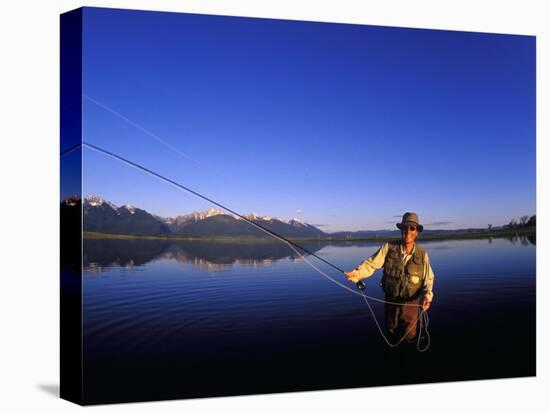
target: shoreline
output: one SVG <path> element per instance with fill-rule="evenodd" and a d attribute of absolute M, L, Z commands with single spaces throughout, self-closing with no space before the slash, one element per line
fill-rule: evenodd
<path fill-rule="evenodd" d="M 199 241 L 245 243 L 263 243 L 282 242 L 274 237 L 225 237 L 221 236 L 207 237 L 187 237 L 175 235 L 150 235 L 128 234 L 120 234 L 84 231 L 82 235 L 84 239 L 106 239 L 129 240 L 183 241 Z M 536 236 L 536 228 L 529 228 L 527 229 L 516 229 L 492 231 L 472 232 L 463 232 L 421 235 L 418 240 L 419 242 L 426 241 L 472 239 L 507 238 Z M 376 236 L 374 237 L 350 238 L 333 238 L 329 237 L 319 238 L 286 238 L 290 241 L 295 242 L 338 243 L 373 242 L 383 242 L 401 239 L 396 236 Z"/>

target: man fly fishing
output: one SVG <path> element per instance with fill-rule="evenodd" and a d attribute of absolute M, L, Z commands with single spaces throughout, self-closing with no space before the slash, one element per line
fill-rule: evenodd
<path fill-rule="evenodd" d="M 385 321 L 386 329 L 392 338 L 411 343 L 415 341 L 420 307 L 425 311 L 429 310 L 433 297 L 433 289 L 434 275 L 427 252 L 415 242 L 423 228 L 416 213 L 407 212 L 403 215 L 401 223 L 396 224 L 401 231 L 401 240 L 386 243 L 373 255 L 351 271 L 344 273 L 349 281 L 356 283 L 360 289 L 365 288 L 361 280 L 370 277 L 378 269 L 383 268 L 383 276 L 380 284 L 385 293 Z"/>

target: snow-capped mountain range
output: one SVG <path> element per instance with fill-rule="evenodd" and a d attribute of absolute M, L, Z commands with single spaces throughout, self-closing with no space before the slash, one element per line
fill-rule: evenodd
<path fill-rule="evenodd" d="M 189 214 L 178 216 L 174 218 L 164 218 L 157 215 L 154 215 L 156 218 L 168 225 L 182 225 L 190 221 L 199 221 L 211 217 L 224 214 L 220 210 L 213 208 L 211 208 L 205 211 L 193 212 Z"/>
<path fill-rule="evenodd" d="M 169 228 L 164 224 L 147 212 L 128 204 L 118 207 L 113 203 L 100 197 L 92 195 L 88 195 L 84 200 L 83 205 L 83 225 L 85 231 L 98 232 L 105 232 L 123 234 L 170 234 Z"/>
<path fill-rule="evenodd" d="M 88 195 L 83 201 L 84 225 L 84 231 L 102 232 L 126 234 L 176 234 L 186 236 L 266 236 L 265 232 L 250 224 L 247 220 L 257 223 L 263 227 L 283 236 L 298 237 L 312 237 L 325 236 L 326 234 L 317 228 L 298 219 L 294 218 L 289 221 L 270 216 L 262 216 L 254 213 L 244 216 L 246 220 L 234 215 L 227 214 L 214 207 L 204 211 L 198 211 L 175 217 L 162 217 L 151 214 L 146 211 L 129 204 L 118 207 L 113 203 L 95 195 Z"/>

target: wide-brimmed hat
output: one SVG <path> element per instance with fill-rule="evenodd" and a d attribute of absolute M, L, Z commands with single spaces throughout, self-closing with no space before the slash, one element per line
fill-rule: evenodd
<path fill-rule="evenodd" d="M 423 231 L 423 227 L 419 222 L 418 216 L 416 213 L 412 212 L 407 212 L 403 215 L 401 223 L 397 223 L 396 226 L 401 230 L 404 226 L 415 225 L 418 229 L 419 233 Z"/>

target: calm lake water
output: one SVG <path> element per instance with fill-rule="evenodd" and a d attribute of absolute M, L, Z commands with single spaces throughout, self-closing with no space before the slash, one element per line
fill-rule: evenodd
<path fill-rule="evenodd" d="M 269 243 L 257 245 L 229 243 L 132 240 L 90 240 L 84 244 L 85 271 L 83 283 L 85 399 L 90 403 L 257 393 L 525 376 L 535 375 L 535 244 L 526 239 L 456 240 L 421 243 L 429 253 L 435 275 L 434 300 L 429 313 L 431 346 L 425 354 L 404 346 L 390 350 L 381 337 L 362 298 L 326 280 L 283 244 Z M 321 243 L 303 245 L 341 268 L 350 269 L 375 252 L 380 243 Z M 367 280 L 367 294 L 381 298 L 380 271 Z M 328 274 L 347 283 L 342 275 L 314 258 L 309 258 Z M 372 302 L 377 318 L 383 323 L 383 304 Z"/>

